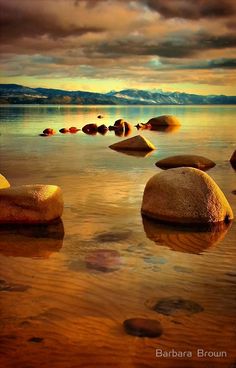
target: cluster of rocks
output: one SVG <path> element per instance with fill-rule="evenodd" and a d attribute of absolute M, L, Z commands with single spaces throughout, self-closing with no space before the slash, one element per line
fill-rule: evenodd
<path fill-rule="evenodd" d="M 61 217 L 63 210 L 63 197 L 61 189 L 57 186 L 53 185 L 40 185 L 42 184 L 15 186 L 11 187 L 9 182 L 4 176 L 0 175 L 0 224 L 33 224 L 48 223 L 56 219 Z"/>

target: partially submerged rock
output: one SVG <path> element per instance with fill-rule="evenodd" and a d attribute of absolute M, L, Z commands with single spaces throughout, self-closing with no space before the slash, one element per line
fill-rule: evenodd
<path fill-rule="evenodd" d="M 79 128 L 72 126 L 74 127 L 70 127 L 69 130 L 69 132 L 73 134 L 77 133 L 80 129 L 77 129 Z"/>
<path fill-rule="evenodd" d="M 63 128 L 58 131 L 63 134 L 69 133 L 69 129 L 65 128 Z"/>
<path fill-rule="evenodd" d="M 212 161 L 209 159 L 202 156 L 194 155 L 179 155 L 175 156 L 171 156 L 161 160 L 157 161 L 155 165 L 160 168 L 165 169 L 180 167 L 192 167 L 197 168 L 201 170 L 206 170 L 215 166 L 216 164 Z"/>
<path fill-rule="evenodd" d="M 97 133 L 98 128 L 96 124 L 90 123 L 92 124 L 86 124 L 82 129 L 82 130 L 85 134 L 94 135 Z"/>
<path fill-rule="evenodd" d="M 189 224 L 204 224 L 222 222 L 228 222 L 233 219 L 233 212 L 226 198 L 218 186 L 210 176 L 203 171 L 193 168 L 177 168 L 164 171 L 153 176 L 146 185 L 144 192 L 142 206 L 142 214 L 154 219 L 172 223 Z"/>
<path fill-rule="evenodd" d="M 0 189 L 6 188 L 10 187 L 10 183 L 8 181 L 4 176 L 0 174 Z"/>
<path fill-rule="evenodd" d="M 140 135 L 138 135 L 133 137 L 111 145 L 110 148 L 116 150 L 123 150 L 144 151 L 150 151 L 155 149 L 155 146 L 148 140 L 142 136 Z"/>
<path fill-rule="evenodd" d="M 48 136 L 48 135 L 52 135 L 56 134 L 56 131 L 51 128 L 47 128 L 43 131 L 43 135 Z"/>
<path fill-rule="evenodd" d="M 230 159 L 230 162 L 236 164 L 236 150 L 235 150 L 232 155 Z"/>
<path fill-rule="evenodd" d="M 163 331 L 161 324 L 159 321 L 153 319 L 141 318 L 132 318 L 124 321 L 123 324 L 125 331 L 130 335 L 141 337 L 147 337 L 151 338 L 158 337 L 162 335 Z"/>
<path fill-rule="evenodd" d="M 107 133 L 108 129 L 106 125 L 103 124 L 97 127 L 98 134 L 99 133 L 103 135 Z"/>
<path fill-rule="evenodd" d="M 169 115 L 161 115 L 163 116 L 155 117 L 153 118 L 148 121 L 147 124 L 148 125 L 152 128 L 149 129 L 154 130 L 162 126 L 166 127 L 171 126 L 179 126 L 181 125 L 179 121 L 175 116 Z"/>
<path fill-rule="evenodd" d="M 131 124 L 127 122 L 123 119 L 119 119 L 115 121 L 114 126 L 114 130 L 116 135 L 119 136 L 127 136 L 131 133 L 132 129 Z"/>
<path fill-rule="evenodd" d="M 46 223 L 60 217 L 63 211 L 63 202 L 62 191 L 58 186 L 50 185 L 22 185 L 24 186 L 13 187 L 0 190 L 0 223 L 27 223 L 31 224 L 36 223 Z"/>

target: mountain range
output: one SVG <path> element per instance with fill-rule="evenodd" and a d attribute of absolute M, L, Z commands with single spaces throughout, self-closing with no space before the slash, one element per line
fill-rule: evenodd
<path fill-rule="evenodd" d="M 58 89 L 38 88 L 31 88 L 16 84 L 0 84 L 0 104 L 58 104 L 93 105 L 190 105 L 231 104 L 236 104 L 236 96 L 216 95 L 203 95 L 191 94 L 180 92 L 165 92 L 161 90 L 149 90 L 127 89 L 119 91 L 113 91 L 106 93 L 98 93 L 82 91 L 67 91 Z"/>

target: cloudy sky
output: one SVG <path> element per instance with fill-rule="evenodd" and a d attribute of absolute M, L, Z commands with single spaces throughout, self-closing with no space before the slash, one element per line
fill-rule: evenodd
<path fill-rule="evenodd" d="M 181 91 L 204 94 L 222 94 L 236 95 L 236 0 L 228 0 L 86 0 L 0 0 L 1 38 L 0 42 L 1 62 L 1 83 L 17 83 L 34 87 L 38 86 L 74 90 L 83 90 L 103 92 L 128 88 L 151 89 L 155 88 L 170 91 Z"/>

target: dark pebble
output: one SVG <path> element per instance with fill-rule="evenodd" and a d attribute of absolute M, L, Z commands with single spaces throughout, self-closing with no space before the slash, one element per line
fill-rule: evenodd
<path fill-rule="evenodd" d="M 44 339 L 45 338 L 37 337 L 33 337 L 27 340 L 30 342 L 39 343 L 43 341 Z"/>
<path fill-rule="evenodd" d="M 121 241 L 126 239 L 130 236 L 130 232 L 109 232 L 105 233 L 101 233 L 99 234 L 95 237 L 95 241 L 103 243 L 104 242 L 116 242 Z"/>
<path fill-rule="evenodd" d="M 150 308 L 157 312 L 164 315 L 171 315 L 178 311 L 184 311 L 188 314 L 193 314 L 198 313 L 203 311 L 204 309 L 201 305 L 193 301 L 185 299 L 178 297 L 172 297 L 168 298 L 164 298 L 160 300 Z"/>
<path fill-rule="evenodd" d="M 236 195 L 236 190 L 234 190 L 233 189 L 232 194 Z"/>
<path fill-rule="evenodd" d="M 126 320 L 123 323 L 124 328 L 127 334 L 135 336 L 144 337 L 148 337 L 152 338 L 161 336 L 163 332 L 162 326 L 161 325 L 159 321 L 150 319 L 140 318 L 134 318 Z"/>

